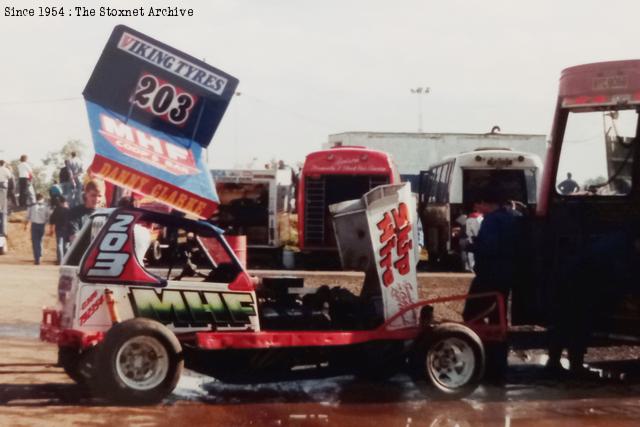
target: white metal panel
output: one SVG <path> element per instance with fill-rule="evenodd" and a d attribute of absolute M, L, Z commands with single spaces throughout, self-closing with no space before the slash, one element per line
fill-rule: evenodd
<path fill-rule="evenodd" d="M 335 144 L 363 146 L 384 151 L 390 154 L 398 167 L 400 175 L 417 175 L 420 170 L 426 170 L 428 166 L 441 160 L 447 156 L 489 147 L 504 148 L 536 154 L 544 159 L 546 154 L 547 140 L 545 135 L 533 134 L 478 134 L 456 133 L 388 133 L 366 132 L 347 132 L 338 134 L 329 135 L 328 141 L 323 148 L 329 148 Z"/>

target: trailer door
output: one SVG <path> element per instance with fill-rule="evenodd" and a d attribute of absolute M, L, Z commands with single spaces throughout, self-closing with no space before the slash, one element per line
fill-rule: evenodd
<path fill-rule="evenodd" d="M 422 171 L 420 174 L 419 216 L 422 223 L 426 248 L 429 254 L 430 261 L 436 262 L 444 262 L 450 247 L 450 219 L 449 196 L 449 183 L 453 166 L 453 162 L 450 162 L 437 166 L 428 171 Z"/>

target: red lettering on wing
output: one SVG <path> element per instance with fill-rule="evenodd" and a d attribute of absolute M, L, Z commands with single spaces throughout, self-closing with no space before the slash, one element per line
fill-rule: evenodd
<path fill-rule="evenodd" d="M 125 33 L 122 37 L 120 43 L 120 47 L 125 48 L 132 44 L 135 40 L 134 38 L 129 35 Z"/>

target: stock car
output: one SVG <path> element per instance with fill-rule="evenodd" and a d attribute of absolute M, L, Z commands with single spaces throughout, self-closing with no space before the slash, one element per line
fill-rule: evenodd
<path fill-rule="evenodd" d="M 481 321 L 469 324 L 435 320 L 433 305 L 463 299 L 468 296 L 453 296 L 414 303 L 387 317 L 381 307 L 381 295 L 357 295 L 339 286 L 304 287 L 302 278 L 288 277 L 256 278 L 249 275 L 225 241 L 222 231 L 210 223 L 134 208 L 97 211 L 81 230 L 60 267 L 57 306 L 44 309 L 40 333 L 42 340 L 58 345 L 58 363 L 74 381 L 85 386 L 97 397 L 124 404 L 150 404 L 159 402 L 173 391 L 184 368 L 208 375 L 224 382 L 253 383 L 313 376 L 322 377 L 348 373 L 367 378 L 383 379 L 403 369 L 408 370 L 417 386 L 427 394 L 451 398 L 462 397 L 473 391 L 481 381 L 485 365 L 484 342 L 503 342 L 506 336 L 504 304 L 499 295 L 478 295 L 497 299 L 495 307 L 501 314 L 498 324 Z M 157 226 L 165 227 L 170 238 L 168 265 L 146 267 L 144 257 L 151 242 L 150 231 Z M 398 319 L 415 315 L 416 321 L 410 326 L 398 327 Z"/>

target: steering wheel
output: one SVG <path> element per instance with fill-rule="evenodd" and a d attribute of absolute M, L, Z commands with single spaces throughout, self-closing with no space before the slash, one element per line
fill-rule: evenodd
<path fill-rule="evenodd" d="M 178 281 L 185 277 L 196 277 L 207 278 L 207 275 L 204 274 L 197 271 L 197 266 L 191 260 L 191 255 L 190 251 L 185 250 L 184 252 L 185 259 L 185 263 L 182 270 L 179 275 L 178 275 L 172 279 Z"/>
<path fill-rule="evenodd" d="M 220 264 L 212 270 L 210 272 L 206 277 L 206 281 L 209 282 L 230 283 L 238 276 L 239 270 L 234 264 L 227 263 Z"/>

